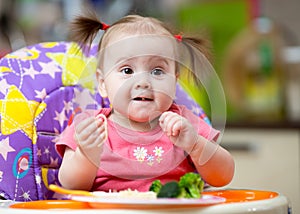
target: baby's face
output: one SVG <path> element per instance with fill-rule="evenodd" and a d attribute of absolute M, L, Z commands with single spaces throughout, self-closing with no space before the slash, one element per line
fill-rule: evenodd
<path fill-rule="evenodd" d="M 107 93 L 114 110 L 114 112 L 136 122 L 148 122 L 157 117 L 163 112 L 169 109 L 175 96 L 177 76 L 175 71 L 176 69 L 174 57 L 174 48 L 162 40 L 154 41 L 153 38 L 149 39 L 142 38 L 142 40 L 135 41 L 131 40 L 127 41 L 117 48 L 108 49 L 105 55 L 104 68 L 104 80 Z"/>

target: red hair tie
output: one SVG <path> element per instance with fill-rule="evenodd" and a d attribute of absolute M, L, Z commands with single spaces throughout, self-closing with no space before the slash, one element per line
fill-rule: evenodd
<path fill-rule="evenodd" d="M 174 35 L 174 37 L 180 42 L 182 42 L 182 35 L 178 34 Z"/>
<path fill-rule="evenodd" d="M 106 24 L 101 22 L 100 25 L 101 23 L 100 29 L 105 31 L 106 30 L 110 27 L 110 26 Z"/>

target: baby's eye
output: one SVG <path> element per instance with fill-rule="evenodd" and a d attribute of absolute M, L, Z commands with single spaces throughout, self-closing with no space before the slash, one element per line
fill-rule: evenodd
<path fill-rule="evenodd" d="M 125 68 L 124 68 L 120 71 L 124 74 L 129 75 L 134 73 L 134 72 L 131 68 L 127 67 Z"/>
<path fill-rule="evenodd" d="M 151 73 L 153 75 L 158 76 L 164 74 L 164 71 L 163 70 L 159 68 L 156 68 L 152 70 Z"/>

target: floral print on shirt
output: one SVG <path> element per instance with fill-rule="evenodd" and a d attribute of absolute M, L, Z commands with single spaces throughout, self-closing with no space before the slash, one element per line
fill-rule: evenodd
<path fill-rule="evenodd" d="M 137 146 L 133 151 L 133 154 L 136 159 L 141 163 L 142 163 L 145 161 L 146 161 L 148 165 L 152 166 L 156 160 L 157 163 L 160 163 L 162 160 L 162 158 L 164 151 L 162 147 L 155 146 L 155 147 L 152 152 L 153 153 L 148 153 L 148 150 L 144 147 Z"/>
<path fill-rule="evenodd" d="M 134 154 L 133 154 L 139 162 L 143 162 L 144 160 L 147 155 L 147 149 L 146 149 L 143 147 L 136 147 L 138 148 L 134 149 Z"/>

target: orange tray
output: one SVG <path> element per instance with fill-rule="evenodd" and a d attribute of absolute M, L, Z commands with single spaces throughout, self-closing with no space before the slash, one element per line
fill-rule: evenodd
<path fill-rule="evenodd" d="M 231 189 L 233 190 L 227 189 L 229 190 L 225 190 L 211 191 L 203 192 L 203 194 L 213 195 L 214 196 L 218 196 L 226 198 L 226 201 L 223 203 L 232 203 L 245 202 L 261 200 L 269 199 L 277 197 L 279 194 L 275 192 L 270 191 L 254 190 L 250 190 L 244 189 L 246 190 L 240 190 L 242 189 L 237 190 Z"/>
<path fill-rule="evenodd" d="M 89 209 L 91 208 L 88 203 L 84 202 L 75 201 L 69 200 L 39 200 L 41 201 L 37 201 L 23 202 L 17 203 L 10 205 L 10 208 L 23 209 Z"/>

